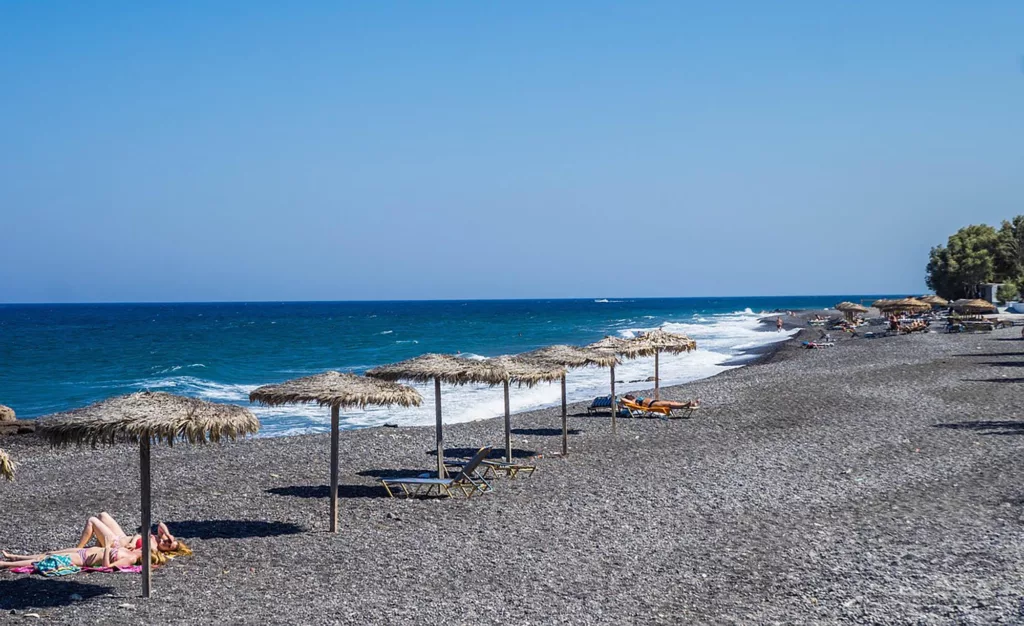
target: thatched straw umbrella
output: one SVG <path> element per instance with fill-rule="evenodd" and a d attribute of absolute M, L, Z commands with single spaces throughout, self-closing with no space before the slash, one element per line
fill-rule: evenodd
<path fill-rule="evenodd" d="M 15 474 L 15 464 L 4 450 L 0 449 L 0 477 L 1 477 L 9 481 L 13 481 Z"/>
<path fill-rule="evenodd" d="M 639 342 L 654 348 L 655 368 L 654 381 L 655 385 L 654 390 L 655 400 L 660 400 L 660 382 L 659 359 L 662 351 L 674 354 L 686 353 L 695 350 L 697 346 L 695 341 L 684 335 L 669 332 L 659 329 L 641 335 L 630 341 Z"/>
<path fill-rule="evenodd" d="M 565 379 L 566 369 L 563 365 L 547 364 L 535 361 L 521 359 L 513 356 L 502 356 L 488 360 L 493 364 L 498 366 L 504 370 L 506 375 L 503 381 L 504 395 L 504 417 L 506 461 L 512 463 L 510 407 L 510 398 L 509 387 L 512 382 L 531 387 L 540 382 L 552 382 Z"/>
<path fill-rule="evenodd" d="M 15 411 L 11 408 L 7 406 L 0 404 L 0 422 L 12 422 L 16 420 L 16 416 Z"/>
<path fill-rule="evenodd" d="M 331 434 L 330 521 L 330 532 L 337 532 L 338 504 L 339 432 L 339 419 L 340 409 L 353 407 L 364 408 L 368 405 L 388 406 L 397 404 L 404 407 L 419 406 L 422 400 L 416 389 L 395 383 L 334 371 L 328 371 L 323 373 L 291 380 L 282 383 L 262 386 L 250 393 L 249 400 L 268 406 L 303 403 L 316 403 L 321 406 L 329 406 L 331 410 Z"/>
<path fill-rule="evenodd" d="M 550 346 L 517 355 L 520 359 L 574 369 L 588 366 L 613 367 L 618 361 L 618 357 L 611 353 L 604 353 L 586 348 L 561 344 Z M 568 455 L 567 401 L 566 388 L 566 377 L 564 373 L 561 378 L 562 420 L 562 456 Z"/>
<path fill-rule="evenodd" d="M 605 338 L 586 346 L 603 354 L 617 355 L 629 359 L 645 356 L 653 356 L 657 351 L 653 345 L 647 344 L 613 336 L 606 336 Z M 612 430 L 617 433 L 617 404 L 615 392 L 615 364 L 611 364 L 610 369 L 610 387 Z"/>
<path fill-rule="evenodd" d="M 852 302 L 845 301 L 838 304 L 833 308 L 842 312 L 846 318 L 848 320 L 852 321 L 857 313 L 865 313 L 870 312 L 868 308 Z"/>
<path fill-rule="evenodd" d="M 935 295 L 926 295 L 917 299 L 923 302 L 927 303 L 935 307 L 945 307 L 949 305 L 949 301 L 939 296 Z"/>
<path fill-rule="evenodd" d="M 994 313 L 998 312 L 998 308 L 993 304 L 985 300 L 979 299 L 974 299 L 968 300 L 957 300 L 953 305 L 954 309 L 961 313 L 972 314 Z"/>
<path fill-rule="evenodd" d="M 931 305 L 913 298 L 906 298 L 898 300 L 892 300 L 888 301 L 879 307 L 883 312 L 887 312 L 922 311 L 931 310 Z"/>
<path fill-rule="evenodd" d="M 260 424 L 248 409 L 236 405 L 212 403 L 198 399 L 159 392 L 142 391 L 105 400 L 86 407 L 48 416 L 38 422 L 37 433 L 56 447 L 87 444 L 92 445 L 126 443 L 139 444 L 142 521 L 142 547 L 143 597 L 149 597 L 151 590 L 150 530 L 151 526 L 151 491 L 150 458 L 151 443 L 163 442 L 172 446 L 177 440 L 192 443 L 218 442 L 225 438 L 233 439 L 256 433 Z"/>
<path fill-rule="evenodd" d="M 891 299 L 878 299 L 872 303 L 872 307 L 873 307 L 882 311 L 890 304 L 895 301 Z"/>
<path fill-rule="evenodd" d="M 438 476 L 442 477 L 446 475 L 444 463 L 442 407 L 441 402 L 441 382 L 458 385 L 471 383 L 500 384 L 508 378 L 507 372 L 497 364 L 490 360 L 476 360 L 445 354 L 426 354 L 397 363 L 378 367 L 365 372 L 369 377 L 392 381 L 434 382 L 435 400 L 435 421 Z"/>

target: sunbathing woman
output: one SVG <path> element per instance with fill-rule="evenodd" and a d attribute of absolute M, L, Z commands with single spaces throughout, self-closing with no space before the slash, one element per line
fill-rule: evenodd
<path fill-rule="evenodd" d="M 624 398 L 644 408 L 666 408 L 672 410 L 685 410 L 695 408 L 699 406 L 699 400 L 683 402 L 664 400 L 656 400 L 649 398 L 637 397 L 631 394 L 626 394 Z"/>
<path fill-rule="evenodd" d="M 98 548 L 109 546 L 114 550 L 124 548 L 141 551 L 142 546 L 142 536 L 137 534 L 130 536 L 126 534 L 118 523 L 107 512 L 101 512 L 99 517 L 90 517 L 87 521 L 75 550 L 85 548 L 91 539 L 95 538 Z M 159 523 L 157 529 L 157 535 L 151 535 L 151 548 L 169 556 L 190 555 L 191 551 L 184 543 L 177 540 L 168 530 L 165 524 Z M 35 555 L 16 555 L 5 551 L 1 553 L 5 559 L 17 559 L 21 560 Z"/>
<path fill-rule="evenodd" d="M 0 561 L 0 569 L 24 567 L 33 567 L 37 573 L 46 576 L 56 576 L 76 573 L 84 567 L 128 567 L 138 565 L 142 558 L 141 551 L 124 548 L 93 547 L 89 548 L 56 551 L 32 555 L 19 555 L 19 560 Z M 151 556 L 157 564 L 165 562 L 165 557 L 154 550 Z"/>

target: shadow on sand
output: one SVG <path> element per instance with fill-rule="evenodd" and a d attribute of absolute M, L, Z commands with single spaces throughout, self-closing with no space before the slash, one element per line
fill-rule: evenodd
<path fill-rule="evenodd" d="M 46 579 L 34 576 L 25 576 L 12 580 L 0 580 L 0 610 L 8 611 L 34 609 L 57 608 L 113 592 L 113 588 L 69 580 Z M 70 599 L 74 593 L 82 599 Z M 11 622 L 17 618 L 11 616 Z"/>
<path fill-rule="evenodd" d="M 294 486 L 273 488 L 265 491 L 270 494 L 284 496 L 315 499 L 329 499 L 330 491 L 329 485 L 322 486 Z M 374 498 L 389 497 L 386 491 L 381 485 L 338 485 L 338 498 Z"/>
<path fill-rule="evenodd" d="M 244 538 L 271 537 L 303 533 L 307 530 L 294 523 L 272 521 L 246 520 L 196 520 L 167 523 L 173 535 L 183 538 L 198 538 L 203 539 L 226 538 Z"/>
<path fill-rule="evenodd" d="M 999 383 L 1019 383 L 1024 382 L 1024 378 L 1018 377 L 998 377 L 1000 378 L 978 379 L 963 379 L 963 382 L 976 382 Z"/>
<path fill-rule="evenodd" d="M 531 436 L 561 436 L 562 432 L 561 428 L 520 428 L 520 429 L 511 429 L 512 434 Z M 576 435 L 580 433 L 580 430 L 571 428 L 566 432 L 570 435 Z"/>
<path fill-rule="evenodd" d="M 955 430 L 961 430 L 982 431 L 981 434 L 988 435 L 1024 435 L 1024 421 L 968 421 L 962 422 L 939 424 L 933 426 L 939 428 Z"/>

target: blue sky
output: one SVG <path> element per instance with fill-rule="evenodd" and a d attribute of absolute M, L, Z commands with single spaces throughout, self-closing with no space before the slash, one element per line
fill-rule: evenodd
<path fill-rule="evenodd" d="M 903 2 L 821 3 L 548 2 L 59 3 L 38 1 L 0 3 L 0 301 L 121 301 L 679 296 L 921 292 L 928 249 L 963 224 L 998 221 L 1024 211 L 1024 2 Z"/>

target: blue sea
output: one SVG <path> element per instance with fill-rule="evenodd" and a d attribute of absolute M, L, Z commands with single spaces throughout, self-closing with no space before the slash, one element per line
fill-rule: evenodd
<path fill-rule="evenodd" d="M 556 343 L 587 344 L 608 335 L 628 336 L 659 327 L 689 335 L 699 343 L 697 352 L 661 358 L 663 385 L 704 378 L 742 364 L 745 351 L 788 337 L 788 333 L 764 332 L 758 316 L 776 309 L 826 308 L 842 300 L 857 301 L 878 296 L 797 297 L 469 301 L 331 302 L 150 304 L 0 305 L 0 403 L 13 407 L 20 418 L 31 418 L 88 404 L 110 396 L 143 389 L 167 391 L 216 401 L 248 404 L 248 392 L 260 385 L 332 369 L 355 372 L 429 352 L 459 352 L 468 357 L 516 353 Z M 484 386 L 443 388 L 446 421 L 457 422 L 493 417 L 503 413 L 503 392 Z M 271 408 L 253 407 L 267 436 L 330 430 L 328 412 L 314 405 Z M 421 408 L 352 410 L 342 415 L 343 428 L 358 428 L 390 423 L 410 425 L 433 424 L 432 386 L 421 386 L 425 402 Z M 567 387 L 570 400 L 582 400 L 607 392 L 608 370 L 587 369 L 570 372 Z M 560 390 L 557 384 L 512 390 L 512 409 L 518 411 L 559 404 Z M 649 388 L 652 383 L 642 382 L 653 373 L 653 359 L 636 359 L 616 370 L 623 390 Z"/>

